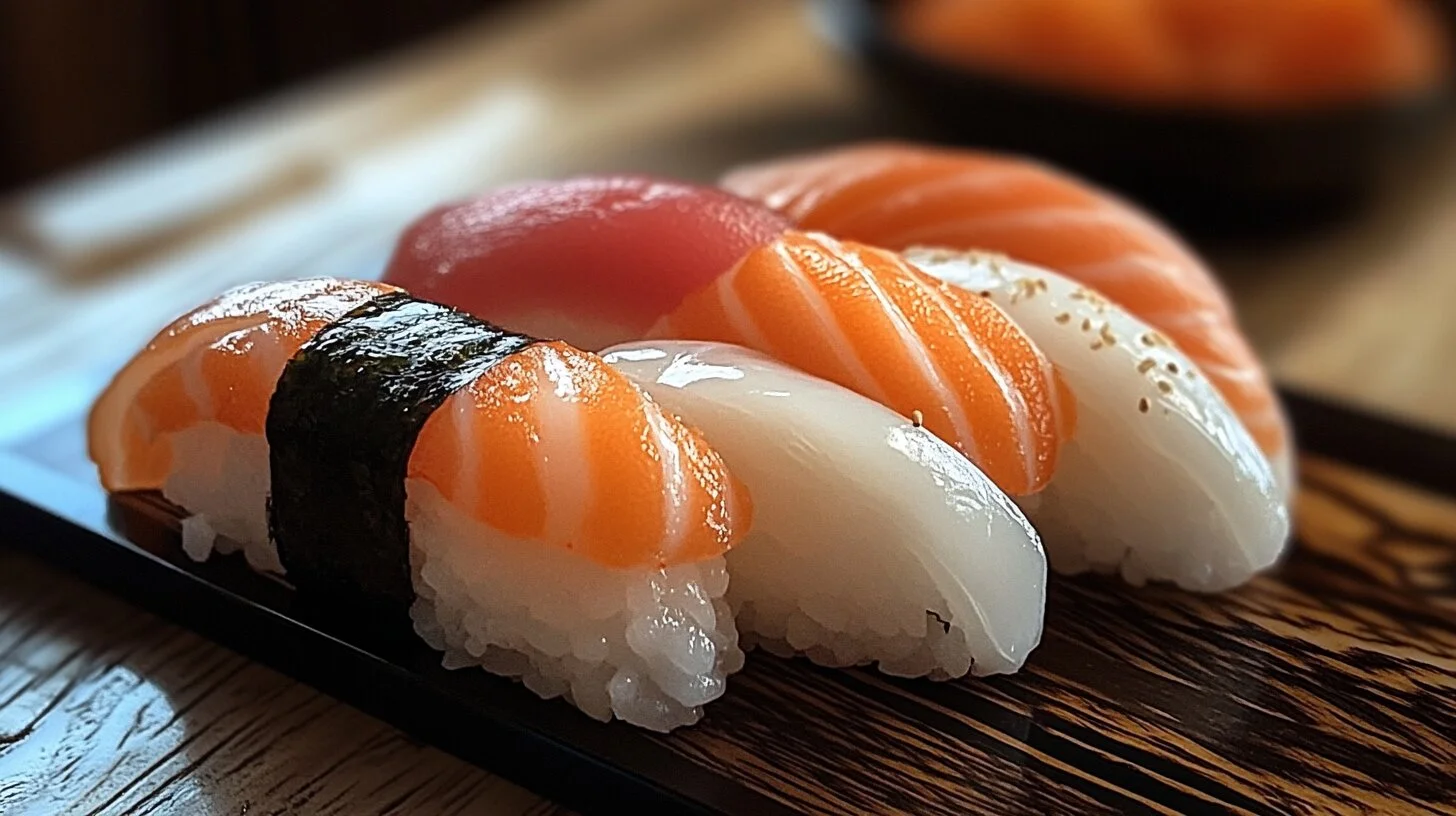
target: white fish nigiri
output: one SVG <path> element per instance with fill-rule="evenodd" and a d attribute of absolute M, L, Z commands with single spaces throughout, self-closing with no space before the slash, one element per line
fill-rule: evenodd
<path fill-rule="evenodd" d="M 1077 400 L 1077 427 L 1047 488 L 1020 503 L 1043 536 L 1051 564 L 1058 572 L 1118 571 L 1133 584 L 1162 579 L 1191 590 L 1216 591 L 1236 586 L 1278 560 L 1290 536 L 1284 489 L 1270 463 L 1225 401 L 1189 359 L 1155 330 L 1086 287 L 1053 272 L 991 254 L 912 247 L 905 258 L 933 276 L 987 296 L 1010 315 L 1052 361 Z"/>
<path fill-rule="evenodd" d="M 876 662 L 890 675 L 943 677 L 1015 672 L 1040 640 L 1045 597 L 1046 561 L 1037 535 L 1016 505 L 959 452 L 918 425 L 858 394 L 734 345 L 681 341 L 650 341 L 615 346 L 601 355 L 667 409 L 698 428 L 755 496 L 755 523 L 747 538 L 729 554 L 730 598 L 744 639 L 777 654 L 802 653 L 821 664 L 839 666 Z"/>

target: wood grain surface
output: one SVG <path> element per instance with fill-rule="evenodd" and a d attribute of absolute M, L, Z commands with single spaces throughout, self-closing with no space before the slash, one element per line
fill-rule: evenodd
<path fill-rule="evenodd" d="M 541 815 L 562 811 L 513 785 L 411 740 L 378 721 L 193 634 L 155 618 L 18 553 L 0 550 L 0 814 L 116 813 L 201 814 L 511 813 Z"/>
<path fill-rule="evenodd" d="M 0 296 L 9 304 L 0 323 L 0 444 L 56 469 L 87 476 L 77 417 L 108 372 L 168 318 L 226 287 L 249 279 L 376 272 L 401 224 L 432 203 L 510 179 L 590 171 L 645 170 L 710 180 L 730 164 L 782 151 L 903 131 L 867 104 L 851 68 L 819 40 L 801 5 L 770 0 L 598 0 L 547 3 L 464 27 L 420 49 L 315 85 L 0 202 Z M 994 802 L 1023 808 L 1158 809 L 1220 799 L 1251 811 L 1440 811 L 1439 784 L 1452 789 L 1451 714 L 1428 700 L 1451 695 L 1451 512 L 1441 504 L 1317 463 L 1308 472 L 1327 481 L 1303 497 L 1306 545 L 1281 575 L 1219 600 L 1113 590 L 1095 581 L 1056 582 L 1045 645 L 1021 681 L 947 686 L 928 701 L 909 701 L 902 684 L 859 671 L 835 680 L 875 712 L 914 710 L 934 725 L 907 732 L 886 767 L 917 768 L 927 781 L 918 797 L 875 801 L 888 808 Z M 525 813 L 537 800 L 452 757 L 415 745 L 375 720 L 27 559 L 0 552 L 0 814 L 145 810 L 153 813 L 380 812 L 407 793 L 394 812 Z M 1428 424 L 1456 430 L 1456 379 L 1444 375 L 1456 333 L 1448 313 L 1456 293 L 1456 139 L 1449 136 L 1403 171 L 1353 220 L 1273 245 L 1204 247 L 1228 284 L 1254 341 L 1280 380 Z M 823 808 L 873 800 L 876 768 L 853 779 L 822 777 L 803 762 L 814 751 L 803 734 L 732 718 L 760 699 L 771 713 L 828 704 L 821 693 L 797 687 L 798 668 L 766 660 L 711 715 L 712 726 L 672 740 L 683 753 L 722 758 L 769 790 Z M 832 746 L 884 737 L 841 719 L 839 729 L 812 732 Z M 1133 685 L 1128 695 L 1103 700 L 1088 690 L 1101 673 Z M 1279 778 L 1253 776 L 1239 762 L 1282 762 Z M 1374 755 L 1387 781 L 1348 770 Z M 1189 617 L 1197 611 L 1222 624 L 1206 632 Z M 986 780 L 979 792 L 956 786 L 969 773 Z M 1319 671 L 1340 671 L 1326 698 Z M 963 703 L 984 714 L 973 724 L 955 709 Z M 1129 627 L 1126 643 L 1110 637 L 1112 625 Z M 1361 737 L 1330 741 L 1338 728 Z"/>
<path fill-rule="evenodd" d="M 1212 807 L 1245 813 L 1416 813 L 1456 811 L 1456 503 L 1325 461 L 1306 458 L 1298 513 L 1301 541 L 1284 565 L 1235 592 L 1203 597 L 1160 585 L 1139 589 L 1092 577 L 1052 581 L 1043 642 L 1018 675 L 940 684 L 892 679 L 867 670 L 835 671 L 755 656 L 702 724 L 661 741 L 787 803 L 815 812 L 1020 813 L 1183 813 Z"/>

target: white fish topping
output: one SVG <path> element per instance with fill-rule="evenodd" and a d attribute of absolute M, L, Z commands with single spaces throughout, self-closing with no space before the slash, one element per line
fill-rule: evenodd
<path fill-rule="evenodd" d="M 840 666 L 875 662 L 888 674 L 939 678 L 1016 671 L 1039 641 L 1046 586 L 1046 559 L 1037 536 L 1015 504 L 955 448 L 895 412 L 848 389 L 798 371 L 757 352 L 726 344 L 668 340 L 633 343 L 605 350 L 603 358 L 652 394 L 654 400 L 698 428 L 752 495 L 755 519 L 747 537 L 727 553 L 730 599 L 744 638 L 775 654 L 801 653 L 822 664 Z"/>
<path fill-rule="evenodd" d="M 1281 557 L 1288 539 L 1290 520 L 1274 470 L 1237 416 L 1197 367 L 1162 335 L 1091 290 L 1050 271 L 989 255 L 916 248 L 906 251 L 907 260 L 942 280 L 991 297 L 1042 349 L 1061 373 L 1077 401 L 1077 422 L 1072 440 L 1061 451 L 1056 474 L 1043 492 L 1020 502 L 1044 536 L 1052 565 L 1060 571 L 1119 570 L 1129 581 L 1168 580 L 1194 590 L 1221 590 L 1243 582 Z"/>

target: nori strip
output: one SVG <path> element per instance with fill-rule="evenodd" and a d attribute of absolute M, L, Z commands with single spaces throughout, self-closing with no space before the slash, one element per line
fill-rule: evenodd
<path fill-rule="evenodd" d="M 271 493 L 268 524 L 289 579 L 301 592 L 357 601 L 391 614 L 407 609 L 414 597 L 410 570 L 409 531 L 405 516 L 405 482 L 409 458 L 424 422 L 452 394 L 507 357 L 538 341 L 534 338 L 503 330 L 462 312 L 400 293 L 390 293 L 363 304 L 324 328 L 300 348 L 286 366 L 270 402 L 265 431 L 270 450 Z"/>

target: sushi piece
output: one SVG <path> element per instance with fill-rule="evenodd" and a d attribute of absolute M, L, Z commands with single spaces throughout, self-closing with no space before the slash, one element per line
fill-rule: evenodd
<path fill-rule="evenodd" d="M 1070 434 L 1075 416 L 1058 383 L 1052 367 L 1030 339 L 994 305 L 916 270 L 893 253 L 820 235 L 792 232 L 752 251 L 713 284 L 693 294 L 652 328 L 648 338 L 718 341 L 745 346 L 867 396 L 906 417 L 918 416 L 928 429 L 966 455 L 1004 491 L 1014 494 L 1036 493 L 1052 476 L 1062 440 Z"/>
<path fill-rule="evenodd" d="M 538 336 L 560 338 L 580 348 L 594 349 L 636 338 L 691 291 L 712 281 L 753 247 L 769 241 L 790 226 L 782 215 L 717 189 L 643 176 L 592 176 L 559 181 L 530 182 L 497 189 L 474 199 L 432 210 L 410 225 L 399 240 L 383 279 L 423 298 L 451 304 L 484 319 Z"/>
<path fill-rule="evenodd" d="M 1076 399 L 1077 433 L 1062 449 L 1056 473 L 1044 490 L 1019 502 L 1043 536 L 1052 567 L 1060 572 L 1117 571 L 1130 582 L 1171 581 L 1189 590 L 1216 591 L 1239 585 L 1278 560 L 1289 539 L 1289 518 L 1283 494 L 1268 461 L 1206 376 L 1161 334 L 1089 288 L 1055 273 L 995 255 L 911 248 L 905 259 L 936 277 L 983 296 L 1006 311 L 1057 367 Z"/>
<path fill-rule="evenodd" d="M 253 568 L 279 574 L 310 597 L 335 598 L 406 621 L 454 667 L 475 666 L 520 679 L 541 697 L 564 696 L 589 715 L 664 730 L 695 721 L 743 660 L 727 605 L 724 556 L 751 524 L 750 499 L 709 445 L 594 355 L 505 330 L 378 283 L 317 279 L 240 287 L 172 323 L 122 370 L 94 405 L 88 427 L 90 452 L 108 491 L 157 490 L 190 514 L 183 524 L 184 548 L 196 559 L 241 548 Z"/>
<path fill-rule="evenodd" d="M 1241 333 L 1228 298 L 1204 264 L 1169 231 L 1135 208 L 1070 176 L 1033 162 L 987 154 L 890 143 L 872 143 L 742 168 L 724 177 L 724 187 L 781 211 L 804 228 L 899 251 L 913 245 L 998 252 L 1060 273 L 1095 289 L 1168 337 L 1208 376 L 1273 463 L 1286 488 L 1294 479 L 1288 423 L 1259 361 Z"/>
<path fill-rule="evenodd" d="M 755 496 L 754 529 L 726 556 L 732 580 L 728 592 L 743 641 L 782 656 L 800 653 L 823 665 L 844 666 L 875 662 L 888 674 L 942 678 L 1016 671 L 1040 640 L 1047 565 L 1037 536 L 1017 507 L 961 454 L 919 424 L 849 390 L 798 371 L 754 351 L 727 344 L 686 341 L 643 341 L 612 347 L 602 355 L 668 409 L 698 428 Z"/>

